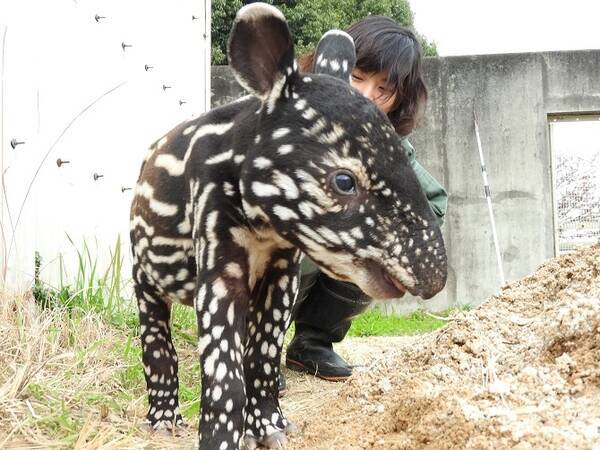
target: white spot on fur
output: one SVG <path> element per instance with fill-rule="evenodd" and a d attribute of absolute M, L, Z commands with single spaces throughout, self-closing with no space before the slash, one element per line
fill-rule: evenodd
<path fill-rule="evenodd" d="M 329 132 L 321 134 L 318 138 L 319 142 L 330 145 L 336 143 L 344 136 L 345 132 L 344 128 L 340 125 L 335 122 L 332 126 L 332 130 Z"/>
<path fill-rule="evenodd" d="M 283 191 L 287 199 L 295 199 L 299 197 L 299 191 L 297 186 L 293 179 L 289 176 L 283 173 L 278 171 L 274 171 L 273 180 L 275 185 Z"/>
<path fill-rule="evenodd" d="M 364 236 L 360 227 L 355 227 L 350 230 L 350 233 L 354 238 L 359 239 L 364 239 Z"/>
<path fill-rule="evenodd" d="M 178 247 L 182 248 L 186 250 L 193 248 L 193 240 L 188 238 L 174 238 L 163 236 L 156 236 L 152 238 L 152 246 L 167 246 Z"/>
<path fill-rule="evenodd" d="M 294 148 L 293 145 L 287 144 L 283 144 L 285 145 L 281 145 L 278 149 L 278 153 L 281 155 L 285 155 L 288 154 L 293 151 Z"/>
<path fill-rule="evenodd" d="M 227 295 L 228 291 L 225 284 L 223 280 L 219 277 L 214 282 L 212 287 L 213 293 L 217 299 L 219 299 L 223 298 Z"/>
<path fill-rule="evenodd" d="M 195 219 L 195 223 L 198 224 L 202 223 L 203 217 L 203 212 L 210 194 L 215 187 L 215 183 L 208 183 L 204 188 L 201 195 L 198 198 L 195 209 L 196 211 Z"/>
<path fill-rule="evenodd" d="M 144 233 L 148 236 L 150 236 L 154 235 L 154 227 L 149 225 L 144 219 L 143 217 L 138 215 L 139 216 L 134 216 L 131 220 L 130 225 L 130 229 L 133 230 L 138 226 L 140 226 L 144 229 Z"/>
<path fill-rule="evenodd" d="M 280 189 L 275 186 L 256 181 L 254 181 L 251 186 L 252 191 L 256 196 L 261 197 L 277 196 L 281 194 Z"/>
<path fill-rule="evenodd" d="M 217 367 L 215 374 L 215 378 L 218 382 L 222 381 L 225 376 L 227 371 L 226 366 L 223 362 L 220 362 Z"/>
<path fill-rule="evenodd" d="M 179 176 L 184 173 L 186 164 L 190 157 L 195 143 L 204 136 L 216 134 L 217 135 L 222 135 L 229 131 L 233 125 L 233 121 L 229 123 L 215 124 L 207 124 L 199 127 L 194 134 L 191 139 L 183 159 L 180 160 L 170 154 L 164 154 L 158 155 L 155 161 L 155 166 L 164 168 L 172 176 Z"/>
<path fill-rule="evenodd" d="M 321 117 L 309 128 L 311 129 L 303 129 L 303 133 L 306 135 L 312 136 L 316 136 L 325 128 L 327 124 L 327 120 L 325 118 Z"/>
<path fill-rule="evenodd" d="M 299 216 L 291 209 L 284 206 L 278 205 L 274 205 L 273 210 L 274 214 L 280 218 L 281 220 L 286 221 L 292 219 L 299 219 Z"/>
<path fill-rule="evenodd" d="M 233 278 L 237 279 L 242 278 L 243 274 L 242 268 L 239 264 L 234 262 L 230 262 L 225 266 L 225 270 L 226 274 Z"/>
<path fill-rule="evenodd" d="M 222 395 L 222 388 L 218 385 L 214 387 L 212 394 L 212 400 L 216 402 L 216 401 L 220 400 L 220 399 Z"/>
<path fill-rule="evenodd" d="M 218 244 L 218 238 L 215 231 L 217 223 L 218 211 L 214 210 L 207 215 L 206 224 L 206 235 L 208 246 L 208 251 L 207 262 L 206 264 L 208 269 L 212 269 L 214 266 L 215 254 L 216 248 Z"/>
<path fill-rule="evenodd" d="M 196 125 L 192 125 L 184 129 L 183 134 L 184 135 L 186 136 L 192 133 L 196 130 L 197 126 Z"/>
<path fill-rule="evenodd" d="M 200 338 L 198 344 L 198 348 L 199 354 L 202 354 L 205 350 L 212 340 L 211 336 L 208 334 L 206 334 Z"/>
<path fill-rule="evenodd" d="M 165 145 L 168 141 L 168 137 L 166 136 L 164 136 L 157 142 L 156 149 L 159 149 Z"/>
<path fill-rule="evenodd" d="M 186 259 L 186 253 L 183 251 L 177 251 L 172 253 L 168 255 L 157 255 L 149 249 L 147 254 L 150 261 L 156 264 L 172 264 L 182 260 Z"/>
<path fill-rule="evenodd" d="M 207 165 L 213 165 L 228 161 L 232 158 L 233 154 L 233 149 L 229 150 L 213 156 L 205 161 L 206 166 Z"/>
<path fill-rule="evenodd" d="M 208 357 L 204 360 L 204 364 L 203 365 L 205 374 L 212 377 L 214 374 L 215 368 L 215 364 L 219 357 L 220 351 L 218 348 L 214 348 L 213 350 Z"/>
<path fill-rule="evenodd" d="M 254 161 L 254 167 L 258 169 L 264 169 L 268 168 L 272 166 L 272 161 L 269 159 L 261 156 L 261 157 L 256 158 Z"/>
<path fill-rule="evenodd" d="M 290 129 L 288 128 L 279 128 L 273 132 L 272 137 L 273 139 L 277 139 L 282 137 L 286 135 L 290 132 Z"/>
<path fill-rule="evenodd" d="M 144 181 L 136 186 L 135 195 L 138 195 L 148 200 L 150 209 L 156 214 L 163 217 L 169 217 L 177 214 L 178 210 L 178 206 L 174 204 L 171 204 L 154 199 L 154 189 L 148 182 Z"/>
<path fill-rule="evenodd" d="M 276 357 L 277 351 L 277 347 L 273 344 L 272 343 L 269 347 L 269 349 L 268 353 L 269 357 L 274 358 Z"/>
<path fill-rule="evenodd" d="M 223 185 L 223 192 L 228 196 L 233 196 L 235 195 L 235 191 L 234 187 L 231 183 L 227 182 L 224 182 Z"/>
<path fill-rule="evenodd" d="M 281 94 L 286 81 L 286 76 L 281 76 L 274 82 L 272 88 L 266 101 L 267 109 L 267 114 L 271 114 L 274 110 L 276 101 L 281 97 Z"/>
<path fill-rule="evenodd" d="M 314 178 L 311 174 L 301 169 L 296 169 L 296 177 L 303 182 L 300 185 L 300 189 L 314 199 L 324 209 L 330 212 L 340 212 L 342 209 L 341 205 L 337 204 L 321 187 L 321 183 Z"/>
<path fill-rule="evenodd" d="M 224 326 L 222 325 L 217 325 L 213 327 L 211 331 L 212 336 L 215 340 L 220 338 L 221 337 L 224 330 Z"/>
<path fill-rule="evenodd" d="M 234 303 L 232 302 L 229 306 L 227 312 L 227 320 L 229 324 L 229 325 L 233 326 L 234 320 Z"/>
<path fill-rule="evenodd" d="M 298 207 L 300 211 L 306 218 L 311 219 L 313 218 L 315 214 L 323 214 L 326 212 L 317 205 L 313 203 L 308 201 L 304 201 L 299 204 Z"/>
<path fill-rule="evenodd" d="M 305 99 L 301 99 L 297 101 L 294 106 L 296 107 L 294 108 L 298 110 L 302 110 L 306 107 L 307 103 Z"/>

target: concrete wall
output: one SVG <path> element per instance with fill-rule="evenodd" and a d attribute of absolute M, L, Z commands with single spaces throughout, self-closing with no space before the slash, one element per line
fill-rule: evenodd
<path fill-rule="evenodd" d="M 444 233 L 449 254 L 449 279 L 444 291 L 423 305 L 436 311 L 457 304 L 477 304 L 499 290 L 500 285 L 473 124 L 473 108 L 477 113 L 485 158 L 492 191 L 492 197 L 506 280 L 518 279 L 534 271 L 545 259 L 554 256 L 554 228 L 552 166 L 548 130 L 548 114 L 588 113 L 600 111 L 600 50 L 584 51 L 427 58 L 424 68 L 430 95 L 424 123 L 413 135 L 411 140 L 417 150 L 417 158 L 451 193 Z M 213 72 L 213 104 L 220 104 L 243 94 L 225 67 L 214 67 Z M 419 305 L 415 299 L 404 299 L 394 304 L 394 310 L 407 311 Z"/>

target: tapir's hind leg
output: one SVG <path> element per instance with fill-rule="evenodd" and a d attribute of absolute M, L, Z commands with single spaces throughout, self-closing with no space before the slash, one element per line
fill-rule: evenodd
<path fill-rule="evenodd" d="M 172 343 L 170 325 L 170 307 L 160 297 L 154 288 L 145 283 L 141 285 L 136 283 L 135 290 L 138 304 L 141 336 L 143 366 L 148 391 L 149 407 L 147 418 L 151 426 L 155 429 L 165 427 L 170 430 L 176 425 L 182 425 L 182 420 L 178 403 L 178 360 L 175 349 Z"/>

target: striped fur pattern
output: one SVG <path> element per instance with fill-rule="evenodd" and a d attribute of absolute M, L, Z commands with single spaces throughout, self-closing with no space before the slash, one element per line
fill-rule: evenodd
<path fill-rule="evenodd" d="M 280 409 L 277 393 L 281 347 L 299 285 L 299 262 L 306 253 L 328 274 L 339 279 L 352 281 L 373 298 L 398 298 L 407 291 L 428 299 L 442 289 L 446 279 L 446 258 L 441 233 L 390 123 L 378 109 L 349 85 L 348 77 L 354 63 L 353 42 L 341 32 L 325 35 L 317 70 L 328 74 L 301 75 L 298 71 L 291 37 L 284 16 L 272 6 L 254 3 L 239 10 L 229 42 L 230 65 L 238 80 L 252 95 L 178 126 L 151 146 L 142 166 L 131 209 L 131 239 L 134 262 L 133 275 L 139 310 L 143 362 L 149 397 L 148 421 L 155 428 L 171 428 L 183 422 L 178 406 L 178 368 L 176 352 L 171 340 L 170 313 L 173 302 L 192 306 L 197 311 L 202 384 L 199 435 L 201 449 L 255 448 L 260 445 L 275 449 L 284 444 L 291 427 Z"/>

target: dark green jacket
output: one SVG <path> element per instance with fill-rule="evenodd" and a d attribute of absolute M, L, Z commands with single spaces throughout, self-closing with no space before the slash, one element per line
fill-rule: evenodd
<path fill-rule="evenodd" d="M 424 192 L 429 202 L 430 206 L 436 217 L 440 226 L 443 224 L 445 215 L 447 210 L 448 199 L 448 195 L 446 191 L 435 178 L 424 169 L 415 159 L 415 149 L 405 136 L 401 141 L 401 145 L 405 151 L 411 165 Z"/>

